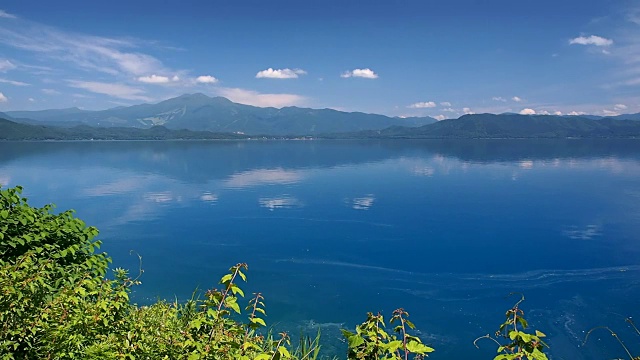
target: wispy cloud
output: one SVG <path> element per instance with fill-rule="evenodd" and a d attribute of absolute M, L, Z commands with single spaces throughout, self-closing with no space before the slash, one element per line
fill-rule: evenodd
<path fill-rule="evenodd" d="M 614 109 L 619 111 L 626 110 L 628 107 L 626 105 L 622 104 L 615 104 L 614 107 Z"/>
<path fill-rule="evenodd" d="M 306 97 L 294 94 L 278 94 L 260 93 L 256 91 L 238 88 L 219 88 L 215 91 L 220 95 L 226 97 L 234 102 L 261 107 L 274 107 L 279 108 L 287 106 L 291 106 L 304 104 L 306 101 Z"/>
<path fill-rule="evenodd" d="M 54 89 L 44 88 L 45 89 L 41 89 L 41 92 L 47 95 L 58 95 L 62 94 L 58 91 Z"/>
<path fill-rule="evenodd" d="M 8 102 L 8 98 L 1 92 L 0 93 L 0 103 L 3 102 Z"/>
<path fill-rule="evenodd" d="M 0 9 L 0 18 L 6 18 L 15 19 L 18 17 L 14 15 L 6 12 L 6 11 Z"/>
<path fill-rule="evenodd" d="M 510 99 L 516 102 L 521 102 L 523 101 L 520 97 L 516 96 L 514 96 Z"/>
<path fill-rule="evenodd" d="M 92 92 L 106 95 L 122 99 L 131 100 L 151 101 L 152 99 L 144 95 L 144 90 L 124 84 L 87 81 L 69 80 L 68 82 L 70 86 L 86 90 Z"/>
<path fill-rule="evenodd" d="M 451 102 L 440 102 L 440 105 L 444 107 L 450 107 L 452 106 Z"/>
<path fill-rule="evenodd" d="M 0 25 L 0 43 L 23 50 L 38 53 L 46 56 L 52 60 L 71 64 L 85 70 L 96 71 L 113 75 L 123 75 L 146 76 L 159 73 L 172 73 L 158 59 L 150 55 L 134 50 L 149 44 L 140 40 L 132 39 L 121 39 L 87 35 L 73 32 L 64 31 L 57 28 L 19 19 L 18 24 Z"/>
<path fill-rule="evenodd" d="M 408 108 L 433 108 L 437 106 L 435 102 L 431 101 L 427 101 L 429 102 L 419 102 L 409 105 Z"/>
<path fill-rule="evenodd" d="M 0 78 L 0 83 L 5 83 L 16 86 L 29 86 L 30 84 L 18 81 L 16 81 L 5 79 Z"/>
<path fill-rule="evenodd" d="M 593 45 L 603 47 L 609 46 L 613 44 L 613 40 L 598 36 L 592 35 L 587 37 L 583 36 L 577 37 L 569 40 L 569 44 L 588 45 Z"/>
<path fill-rule="evenodd" d="M 372 70 L 368 68 L 364 68 L 366 69 L 355 69 L 350 71 L 346 71 L 339 75 L 343 78 L 348 78 L 355 77 L 371 79 L 377 79 L 379 76 Z"/>
<path fill-rule="evenodd" d="M 497 101 L 504 102 L 508 101 L 505 98 L 501 97 L 494 96 L 493 98 L 492 96 L 492 100 Z"/>
<path fill-rule="evenodd" d="M 294 79 L 299 77 L 299 75 L 304 75 L 308 73 L 304 70 L 300 69 L 291 69 L 287 68 L 283 69 L 277 69 L 269 68 L 258 72 L 255 77 L 258 78 L 283 79 Z"/>
<path fill-rule="evenodd" d="M 0 59 L 0 72 L 7 72 L 7 71 L 15 69 L 17 66 L 10 61 L 6 59 Z"/>

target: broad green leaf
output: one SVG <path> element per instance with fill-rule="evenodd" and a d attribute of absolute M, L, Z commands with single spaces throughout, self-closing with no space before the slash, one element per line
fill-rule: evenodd
<path fill-rule="evenodd" d="M 429 353 L 434 351 L 434 349 L 423 344 L 419 343 L 415 341 L 410 341 L 407 345 L 407 350 L 413 353 L 420 354 L 422 354 Z"/>

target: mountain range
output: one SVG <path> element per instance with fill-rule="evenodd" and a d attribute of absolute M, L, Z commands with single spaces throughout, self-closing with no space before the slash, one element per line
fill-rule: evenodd
<path fill-rule="evenodd" d="M 255 137 L 287 137 L 308 136 L 324 138 L 358 139 L 363 138 L 535 138 L 640 138 L 640 114 L 631 114 L 605 118 L 591 115 L 572 116 L 501 114 L 472 114 L 440 121 L 427 117 L 404 118 L 354 112 L 345 112 L 329 109 L 318 109 L 287 107 L 281 109 L 257 107 L 235 103 L 223 97 L 211 97 L 201 94 L 188 94 L 153 104 L 144 104 L 98 111 L 83 110 L 76 108 L 34 111 L 11 111 L 0 115 L 0 140 L 123 139 L 235 139 Z"/>
<path fill-rule="evenodd" d="M 269 135 L 309 135 L 383 129 L 392 126 L 420 126 L 436 122 L 434 118 L 426 117 L 402 118 L 356 112 L 346 112 L 329 109 L 317 109 L 293 107 L 286 107 L 279 109 L 270 107 L 264 108 L 235 103 L 223 97 L 210 97 L 200 93 L 183 95 L 154 104 L 144 104 L 98 111 L 92 111 L 75 108 L 52 110 L 30 111 L 10 111 L 1 116 L 12 121 L 36 125 L 70 126 L 87 125 L 94 127 L 123 127 L 146 128 L 159 125 L 171 129 Z"/>
<path fill-rule="evenodd" d="M 610 118 L 593 119 L 577 116 L 530 115 L 508 114 L 472 114 L 462 116 L 457 119 L 449 119 L 428 125 L 412 128 L 399 126 L 395 126 L 380 130 L 362 131 L 350 134 L 334 134 L 336 138 L 379 138 L 432 139 L 479 138 L 479 139 L 502 138 L 640 138 L 640 121 L 630 120 L 618 120 Z"/>

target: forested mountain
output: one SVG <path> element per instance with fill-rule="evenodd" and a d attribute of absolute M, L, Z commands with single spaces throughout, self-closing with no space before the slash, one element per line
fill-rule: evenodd
<path fill-rule="evenodd" d="M 419 126 L 436 122 L 434 118 L 424 117 L 401 118 L 355 112 L 345 112 L 329 109 L 315 109 L 294 107 L 274 108 L 263 108 L 235 103 L 223 97 L 209 97 L 203 94 L 187 94 L 155 104 L 144 104 L 98 111 L 83 110 L 76 108 L 35 111 L 13 111 L 5 113 L 11 118 L 24 123 L 59 126 L 84 124 L 89 126 L 112 127 L 125 127 L 148 128 L 159 125 L 172 129 L 204 130 L 218 132 L 238 132 L 248 134 L 281 135 L 310 135 L 324 133 L 351 132 L 365 130 L 378 130 L 393 126 Z"/>

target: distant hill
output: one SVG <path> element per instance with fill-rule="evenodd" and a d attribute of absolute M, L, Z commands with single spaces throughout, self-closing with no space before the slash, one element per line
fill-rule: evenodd
<path fill-rule="evenodd" d="M 206 131 L 176 130 L 171 130 L 161 126 L 155 126 L 147 129 L 114 127 L 92 127 L 85 125 L 78 126 L 70 128 L 25 124 L 19 123 L 9 120 L 0 118 L 0 140 L 174 140 L 178 139 L 191 140 L 222 139 L 242 139 L 247 137 L 242 135 L 227 133 L 217 133 Z"/>
<path fill-rule="evenodd" d="M 473 114 L 463 116 L 457 119 L 445 120 L 436 123 L 415 128 L 401 127 L 397 126 L 377 131 L 365 131 L 348 134 L 327 135 L 328 138 L 416 138 L 495 138 L 640 138 L 640 122 L 631 120 L 617 120 L 609 118 L 594 120 L 576 116 L 567 117 L 542 115 L 535 116 L 511 114 Z"/>
<path fill-rule="evenodd" d="M 209 97 L 203 94 L 187 94 L 155 104 L 144 104 L 98 111 L 83 110 L 76 108 L 34 111 L 12 111 L 5 113 L 10 117 L 24 123 L 61 126 L 82 124 L 103 127 L 125 127 L 148 128 L 159 125 L 172 129 L 202 130 L 227 133 L 236 132 L 248 134 L 279 135 L 311 135 L 323 133 L 351 132 L 365 130 L 378 130 L 393 126 L 420 126 L 436 122 L 434 118 L 424 117 L 402 118 L 356 112 L 345 112 L 329 109 L 318 109 L 287 107 L 281 109 L 257 107 L 235 103 L 223 97 Z"/>
<path fill-rule="evenodd" d="M 613 119 L 620 120 L 629 120 L 640 121 L 640 113 L 635 113 L 637 114 L 624 114 L 612 117 Z"/>

